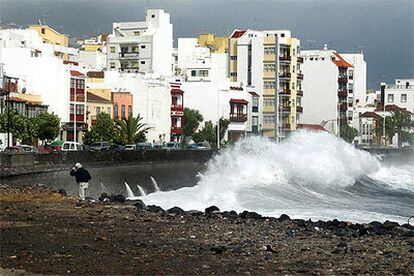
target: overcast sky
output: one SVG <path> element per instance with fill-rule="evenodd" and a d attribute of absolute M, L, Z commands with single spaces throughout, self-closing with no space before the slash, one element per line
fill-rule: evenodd
<path fill-rule="evenodd" d="M 392 82 L 394 78 L 414 77 L 414 0 L 354 0 L 350 1 L 332 0 L 273 1 L 269 0 L 254 1 L 242 0 L 210 0 L 150 0 L 146 1 L 138 0 L 82 0 L 0 0 L 0 17 L 2 22 L 18 24 L 24 26 L 35 23 L 40 19 L 52 27 L 73 37 L 87 37 L 99 32 L 111 32 L 112 22 L 133 21 L 142 21 L 145 17 L 145 8 L 161 8 L 170 13 L 174 29 L 175 44 L 178 37 L 194 37 L 203 32 L 212 32 L 218 34 L 229 34 L 234 28 L 269 29 L 288 29 L 292 31 L 292 35 L 301 39 L 302 49 L 311 49 L 322 48 L 324 43 L 328 43 L 332 48 L 340 52 L 355 52 L 363 49 L 368 67 L 368 87 L 378 89 L 380 81 Z"/>

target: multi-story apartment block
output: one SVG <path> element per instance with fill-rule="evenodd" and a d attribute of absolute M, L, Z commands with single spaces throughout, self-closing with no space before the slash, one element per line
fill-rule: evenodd
<path fill-rule="evenodd" d="M 396 79 L 394 84 L 389 85 L 385 83 L 381 83 L 381 102 L 384 103 L 385 101 L 385 105 L 395 105 L 401 108 L 409 111 L 414 113 L 414 79 Z"/>
<path fill-rule="evenodd" d="M 198 45 L 201 46 L 209 47 L 212 53 L 226 53 L 228 52 L 229 42 L 229 38 L 226 36 L 221 37 L 214 35 L 216 34 L 209 33 L 205 33 L 207 34 L 200 34 L 198 37 Z"/>
<path fill-rule="evenodd" d="M 183 141 L 183 126 L 184 106 L 184 92 L 181 88 L 181 83 L 171 83 L 171 126 L 170 141 L 179 142 Z"/>
<path fill-rule="evenodd" d="M 118 70 L 124 72 L 154 73 L 166 76 L 171 75 L 172 71 L 173 32 L 173 27 L 170 21 L 170 15 L 162 10 L 158 9 L 149 9 L 146 13 L 146 21 L 140 22 L 131 22 L 113 23 L 113 33 L 108 36 L 107 41 L 107 70 Z"/>
<path fill-rule="evenodd" d="M 340 125 L 349 125 L 357 128 L 359 123 L 357 119 L 358 117 L 357 105 L 363 105 L 366 100 L 366 65 L 362 54 L 340 54 L 332 50 L 328 50 L 326 46 L 323 50 L 311 50 L 301 51 L 301 58 L 303 58 L 302 72 L 306 77 L 303 82 L 302 86 L 304 93 L 302 103 L 304 110 L 301 123 L 323 125 L 327 130 L 339 136 L 340 129 Z"/>
<path fill-rule="evenodd" d="M 299 57 L 300 41 L 296 38 L 291 37 L 291 32 L 284 30 L 259 31 L 247 30 L 235 30 L 231 35 L 229 41 L 229 52 L 230 58 L 229 62 L 230 80 L 241 84 L 245 84 L 250 93 L 252 92 L 259 96 L 259 103 L 258 107 L 261 111 L 258 119 L 261 126 L 261 131 L 265 136 L 279 139 L 284 138 L 292 131 L 296 130 L 302 113 L 301 98 L 303 94 L 301 87 L 303 76 L 300 69 L 302 59 Z"/>

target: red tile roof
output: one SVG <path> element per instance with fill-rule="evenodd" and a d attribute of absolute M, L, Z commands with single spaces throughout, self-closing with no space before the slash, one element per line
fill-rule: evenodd
<path fill-rule="evenodd" d="M 340 60 L 333 60 L 333 63 L 337 65 L 339 67 L 353 67 L 350 63 L 346 62 L 338 53 L 334 52 L 333 51 L 334 55 Z"/>
<path fill-rule="evenodd" d="M 362 118 L 373 118 L 377 120 L 381 120 L 382 118 L 381 116 L 374 112 L 370 112 L 368 111 L 359 116 Z"/>
<path fill-rule="evenodd" d="M 9 101 L 12 102 L 27 102 L 27 100 L 21 98 L 15 97 L 9 97 Z"/>
<path fill-rule="evenodd" d="M 301 129 L 303 129 L 313 131 L 324 131 L 328 132 L 327 131 L 323 126 L 316 124 L 298 124 L 298 128 Z"/>
<path fill-rule="evenodd" d="M 256 92 L 248 92 L 253 96 L 260 97 Z"/>
<path fill-rule="evenodd" d="M 243 99 L 232 99 L 231 98 L 230 103 L 242 104 L 246 104 L 247 105 L 248 103 L 249 102 Z"/>
<path fill-rule="evenodd" d="M 107 99 L 94 94 L 89 92 L 87 92 L 87 101 L 90 102 L 95 102 L 108 103 L 112 103 L 112 101 Z"/>
<path fill-rule="evenodd" d="M 75 70 L 71 70 L 71 72 L 70 70 L 71 76 L 83 76 L 85 75 L 80 72 Z"/>
<path fill-rule="evenodd" d="M 230 38 L 238 38 L 242 36 L 246 31 L 247 30 L 235 30 L 231 36 Z"/>

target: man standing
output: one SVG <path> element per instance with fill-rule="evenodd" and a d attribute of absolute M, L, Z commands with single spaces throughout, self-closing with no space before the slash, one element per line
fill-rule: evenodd
<path fill-rule="evenodd" d="M 75 176 L 76 181 L 79 185 L 79 196 L 81 200 L 85 200 L 85 196 L 86 190 L 88 187 L 88 181 L 92 179 L 89 173 L 86 169 L 84 169 L 80 163 L 76 163 L 75 165 L 70 172 L 70 176 Z"/>

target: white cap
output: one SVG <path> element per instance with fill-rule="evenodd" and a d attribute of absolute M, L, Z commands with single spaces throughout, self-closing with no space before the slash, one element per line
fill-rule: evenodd
<path fill-rule="evenodd" d="M 78 169 L 82 167 L 83 166 L 79 163 L 76 163 L 75 166 L 76 169 Z"/>

